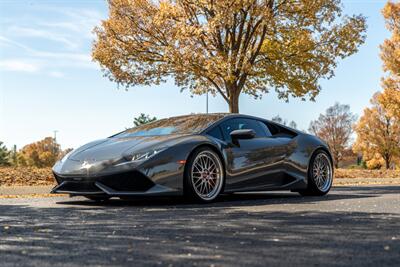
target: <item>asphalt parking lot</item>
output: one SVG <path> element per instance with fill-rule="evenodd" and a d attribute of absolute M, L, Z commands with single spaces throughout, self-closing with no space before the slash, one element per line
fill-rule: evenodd
<path fill-rule="evenodd" d="M 7 266 L 120 266 L 124 265 L 135 266 L 325 266 L 400 266 L 400 185 L 380 186 L 337 187 L 326 197 L 300 197 L 297 193 L 279 192 L 256 194 L 225 195 L 219 202 L 205 205 L 186 203 L 181 198 L 167 199 L 141 199 L 133 201 L 114 200 L 101 204 L 79 198 L 53 197 L 0 199 L 0 266 Z"/>

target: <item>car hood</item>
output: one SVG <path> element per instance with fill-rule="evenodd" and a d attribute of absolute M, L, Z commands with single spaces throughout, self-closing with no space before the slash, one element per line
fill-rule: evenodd
<path fill-rule="evenodd" d="M 98 140 L 87 144 L 73 151 L 67 159 L 78 161 L 101 161 L 121 158 L 127 155 L 147 150 L 154 147 L 174 145 L 183 135 L 166 135 L 164 136 L 133 137 L 126 137 L 122 138 L 114 137 Z"/>

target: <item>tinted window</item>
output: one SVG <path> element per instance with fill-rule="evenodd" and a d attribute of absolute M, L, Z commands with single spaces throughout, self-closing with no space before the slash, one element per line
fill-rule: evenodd
<path fill-rule="evenodd" d="M 231 132 L 235 130 L 242 129 L 250 129 L 254 130 L 256 134 L 256 138 L 270 136 L 269 132 L 265 125 L 262 123 L 256 120 L 243 118 L 238 118 L 236 119 L 231 119 L 221 123 L 220 125 L 223 133 L 226 140 L 231 140 L 230 135 Z"/>
<path fill-rule="evenodd" d="M 267 135 L 268 136 L 272 136 L 271 132 L 269 128 L 265 123 L 260 121 L 259 123 L 260 123 L 262 128 L 263 128 Z"/>
<path fill-rule="evenodd" d="M 270 122 L 268 124 L 267 122 L 267 127 L 268 127 L 270 131 L 272 136 L 277 137 L 293 138 L 294 137 L 298 134 L 297 133 L 285 128 Z"/>
<path fill-rule="evenodd" d="M 217 127 L 219 126 L 215 127 L 206 133 L 209 135 L 218 139 L 223 140 L 224 140 L 223 135 L 222 137 L 222 133 L 219 127 Z"/>
<path fill-rule="evenodd" d="M 157 120 L 157 121 L 131 128 L 121 133 L 115 135 L 112 137 L 120 137 L 143 136 L 154 136 L 176 134 L 191 134 L 200 132 L 216 121 L 223 117 L 222 115 L 216 114 L 209 114 L 207 115 L 194 115 L 175 117 L 170 118 L 166 119 Z"/>

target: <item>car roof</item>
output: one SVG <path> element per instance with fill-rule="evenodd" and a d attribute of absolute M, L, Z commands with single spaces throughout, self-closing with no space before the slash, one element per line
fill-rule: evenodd
<path fill-rule="evenodd" d="M 245 118 L 259 120 L 263 121 L 280 126 L 280 127 L 285 128 L 298 134 L 304 134 L 303 132 L 297 129 L 292 128 L 282 124 L 266 119 L 250 115 L 243 114 L 237 113 L 207 113 L 209 114 L 203 113 L 199 113 L 201 114 L 192 114 L 195 115 L 201 116 L 214 115 L 220 115 L 221 117 L 207 127 L 201 133 L 205 133 L 216 125 L 228 119 L 235 118 Z"/>
<path fill-rule="evenodd" d="M 219 112 L 221 113 L 196 113 L 183 115 L 173 116 L 168 118 L 190 117 L 210 116 L 223 117 L 247 117 L 257 119 L 266 120 L 262 118 L 249 115 L 237 113 L 225 113 Z"/>
<path fill-rule="evenodd" d="M 170 117 L 170 118 L 187 117 L 214 116 L 216 117 L 216 120 L 207 127 L 200 132 L 201 133 L 205 133 L 216 125 L 228 119 L 233 118 L 246 118 L 264 121 L 273 124 L 277 125 L 281 127 L 297 133 L 298 134 L 304 134 L 303 132 L 273 121 L 259 117 L 244 114 L 236 113 L 225 113 L 219 112 L 221 113 L 196 113 L 184 115 Z"/>

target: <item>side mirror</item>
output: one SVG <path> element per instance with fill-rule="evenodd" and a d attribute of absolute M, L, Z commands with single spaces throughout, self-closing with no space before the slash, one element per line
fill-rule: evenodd
<path fill-rule="evenodd" d="M 239 130 L 235 130 L 230 133 L 232 140 L 245 139 L 251 139 L 255 137 L 256 135 L 255 131 L 252 129 L 241 129 Z"/>

